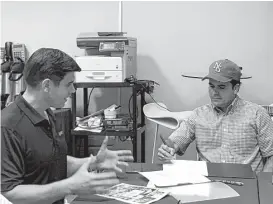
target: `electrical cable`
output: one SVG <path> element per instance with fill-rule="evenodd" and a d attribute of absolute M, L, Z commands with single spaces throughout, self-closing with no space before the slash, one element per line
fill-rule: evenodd
<path fill-rule="evenodd" d="M 157 105 L 167 110 L 170 111 L 169 109 L 161 105 L 154 99 L 151 94 L 146 91 L 145 91 L 152 99 Z M 146 88 L 143 86 L 143 84 L 140 85 L 144 88 L 144 90 L 146 90 Z M 146 102 L 146 101 L 145 101 Z M 146 104 L 147 104 L 147 103 Z"/>
<path fill-rule="evenodd" d="M 169 110 L 167 111 L 171 111 L 169 109 L 159 104 L 153 97 L 149 92 L 145 86 L 144 86 L 142 82 L 146 82 L 155 84 L 160 85 L 160 84 L 152 80 L 137 80 L 134 76 L 130 76 L 132 77 L 126 79 L 125 81 L 129 82 L 127 83 L 137 84 L 141 85 L 146 93 L 149 95 L 156 104 L 164 109 Z M 132 117 L 130 107 L 130 102 L 133 95 L 132 94 L 129 100 L 129 105 L 128 110 L 129 108 L 129 114 L 132 120 Z M 137 97 L 139 93 L 140 95 L 141 90 L 137 95 Z M 146 104 L 148 103 L 144 100 Z"/>
<path fill-rule="evenodd" d="M 152 80 L 137 80 L 134 82 L 147 82 L 151 83 L 151 81 L 154 85 L 155 84 L 159 86 L 160 84 Z"/>
<path fill-rule="evenodd" d="M 160 85 L 160 84 L 152 80 L 138 80 L 133 76 L 131 76 L 127 78 L 126 77 L 125 82 L 136 85 L 137 84 L 142 86 L 143 90 L 141 90 L 137 93 L 137 97 L 141 92 L 146 92 L 156 104 L 166 110 L 171 111 L 168 108 L 161 105 L 156 101 L 150 93 L 151 93 L 154 87 L 149 84 L 152 83 L 152 85 L 157 84 L 155 85 Z M 133 96 L 133 94 L 132 94 L 129 99 L 128 107 L 129 113 L 130 118 L 135 122 L 138 122 L 133 120 L 131 110 L 131 100 Z M 135 137 L 129 136 L 131 139 L 133 145 L 134 143 Z M 143 84 L 144 81 L 146 86 L 147 86 L 147 82 L 148 84 L 149 89 L 148 90 Z M 136 106 L 136 114 L 138 114 L 138 106 L 137 108 Z M 147 104 L 146 100 L 144 99 L 145 104 Z M 138 115 L 137 116 L 136 118 L 138 118 Z M 126 139 L 127 141 L 127 136 Z"/>
<path fill-rule="evenodd" d="M 132 120 L 134 120 L 133 119 L 130 108 L 131 104 L 131 100 L 133 96 L 133 95 L 132 93 L 129 99 L 128 105 L 129 115 Z M 135 121 L 133 121 L 133 122 L 134 122 Z"/>
<path fill-rule="evenodd" d="M 130 118 L 133 120 L 132 114 L 131 111 L 131 100 L 133 96 L 133 94 L 132 94 L 129 99 L 128 107 L 129 113 Z M 138 119 L 138 107 L 136 107 L 136 119 Z M 139 96 L 140 92 L 139 93 L 138 91 L 137 96 Z"/>
<path fill-rule="evenodd" d="M 134 122 L 132 123 L 137 122 L 136 120 L 135 122 L 132 116 L 131 109 L 131 100 L 133 96 L 133 92 L 129 99 L 128 106 L 129 115 L 131 119 L 131 120 Z M 127 137 L 126 140 L 130 137 L 133 145 L 134 141 L 134 139 L 131 135 Z M 138 119 L 138 108 L 136 105 L 136 119 Z M 140 91 L 138 92 L 137 92 L 136 96 L 140 96 L 138 95 L 142 92 Z"/>
<path fill-rule="evenodd" d="M 91 95 L 94 89 L 94 87 L 93 87 L 90 92 L 89 94 L 88 101 L 87 111 L 88 111 L 91 97 Z"/>

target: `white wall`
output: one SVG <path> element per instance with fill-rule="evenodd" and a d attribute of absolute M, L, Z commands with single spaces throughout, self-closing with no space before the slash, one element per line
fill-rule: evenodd
<path fill-rule="evenodd" d="M 33 1 L 27 2 L 1 2 L 1 47 L 3 47 L 5 42 L 8 41 L 23 43 L 25 44 L 30 55 L 36 50 L 42 47 L 47 47 L 58 48 L 74 57 L 75 56 L 84 55 L 84 50 L 77 47 L 76 42 L 77 35 L 81 32 L 115 31 L 119 30 L 118 23 L 119 6 L 118 2 L 105 2 L 86 1 L 80 2 L 66 1 L 57 2 L 52 1 L 42 2 Z M 110 90 L 95 89 L 92 95 L 92 101 L 90 107 L 90 111 L 106 106 L 111 105 L 111 99 L 116 98 L 116 92 L 111 93 Z M 83 115 L 82 96 L 82 89 L 77 90 L 77 109 L 78 115 Z M 93 100 L 99 100 L 100 106 L 93 102 Z M 110 95 L 106 101 L 105 99 L 105 95 Z M 98 99 L 102 96 L 102 100 Z"/>
<path fill-rule="evenodd" d="M 13 41 L 25 43 L 30 53 L 41 47 L 51 47 L 58 48 L 73 56 L 83 54 L 83 50 L 79 49 L 76 44 L 76 37 L 81 32 L 114 31 L 118 31 L 118 2 L 83 2 L 63 1 L 59 2 L 49 1 L 45 2 L 41 1 L 37 2 L 33 1 L 27 2 L 1 2 L 2 5 L 1 14 L 2 23 L 1 28 L 1 46 L 3 46 L 5 41 Z"/>
<path fill-rule="evenodd" d="M 172 111 L 190 110 L 196 107 L 209 102 L 207 94 L 207 82 L 197 80 L 184 78 L 180 77 L 183 72 L 207 72 L 209 66 L 214 60 L 227 58 L 242 66 L 244 72 L 253 76 L 251 80 L 244 80 L 240 93 L 241 96 L 248 100 L 262 104 L 271 104 L 273 100 L 273 94 L 272 90 L 273 82 L 273 37 L 273 2 L 124 2 L 124 31 L 138 38 L 138 79 L 152 79 L 160 83 L 160 86 L 155 89 L 154 95 L 156 100 L 164 102 Z M 151 160 L 151 148 L 154 125 L 149 123 L 147 133 L 147 159 Z M 195 159 L 196 155 L 193 144 L 184 158 L 187 159 Z M 162 128 L 160 130 L 166 138 L 171 131 Z M 158 140 L 157 147 L 162 143 Z"/>

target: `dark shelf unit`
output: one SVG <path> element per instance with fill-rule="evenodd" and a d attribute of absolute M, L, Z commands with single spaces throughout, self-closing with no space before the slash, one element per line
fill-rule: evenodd
<path fill-rule="evenodd" d="M 83 110 L 84 116 L 88 116 L 88 88 L 132 88 L 132 111 L 133 127 L 131 131 L 111 131 L 107 130 L 107 131 L 103 130 L 101 133 L 97 133 L 83 130 L 81 131 L 75 131 L 74 129 L 76 126 L 76 93 L 72 94 L 72 128 L 71 132 L 72 140 L 72 155 L 77 157 L 76 150 L 76 139 L 83 139 L 84 157 L 90 156 L 88 154 L 88 135 L 101 136 L 109 135 L 116 136 L 130 136 L 132 139 L 134 162 L 145 162 L 145 116 L 143 112 L 143 107 L 145 104 L 145 93 L 144 89 L 146 88 L 146 83 L 140 84 L 132 84 L 127 82 L 115 83 L 88 83 L 75 83 L 75 89 L 83 88 Z M 140 123 L 138 123 L 137 118 L 137 106 L 140 105 Z M 140 92 L 140 104 L 138 104 L 137 97 L 137 92 Z M 138 149 L 141 151 L 138 157 Z"/>

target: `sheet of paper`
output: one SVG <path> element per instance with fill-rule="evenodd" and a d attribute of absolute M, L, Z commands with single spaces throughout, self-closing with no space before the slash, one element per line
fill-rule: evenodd
<path fill-rule="evenodd" d="M 109 188 L 109 191 L 103 194 L 96 194 L 103 197 L 104 197 L 118 200 L 126 203 L 135 204 L 149 204 L 156 201 L 160 200 L 168 194 L 167 190 L 162 191 L 159 189 L 152 188 L 148 188 L 143 186 L 132 185 L 123 183 L 121 183 Z"/>
<path fill-rule="evenodd" d="M 66 197 L 65 195 L 64 204 L 72 204 L 72 203 L 75 199 L 77 196 L 78 195 L 67 195 Z"/>
<path fill-rule="evenodd" d="M 0 204 L 13 204 L 1 194 L 0 195 Z"/>
<path fill-rule="evenodd" d="M 163 170 L 171 173 L 177 175 L 186 174 L 197 174 L 205 176 L 209 176 L 208 175 L 207 163 L 204 161 L 200 161 L 182 160 L 172 160 L 172 162 L 173 163 L 163 164 Z"/>
<path fill-rule="evenodd" d="M 98 133 L 102 132 L 102 127 L 101 127 L 90 129 L 78 127 L 77 127 L 73 130 L 78 131 L 88 131 Z"/>
<path fill-rule="evenodd" d="M 148 180 L 153 182 L 157 187 L 170 186 L 175 186 L 181 184 L 203 183 L 206 182 L 210 181 L 209 179 L 204 176 L 197 174 L 173 174 L 167 171 L 162 170 L 164 171 L 160 171 L 142 172 L 138 172 L 142 175 L 148 179 Z"/>
<path fill-rule="evenodd" d="M 191 185 L 179 186 L 175 187 L 159 188 L 161 191 L 165 191 L 167 192 L 176 199 L 181 201 L 181 203 L 195 202 L 200 201 L 210 200 L 217 199 L 227 198 L 240 196 L 236 191 L 227 185 L 223 183 L 219 182 L 214 182 L 210 183 L 196 184 Z M 151 182 L 149 182 L 147 186 L 147 187 L 152 188 L 156 186 Z"/>

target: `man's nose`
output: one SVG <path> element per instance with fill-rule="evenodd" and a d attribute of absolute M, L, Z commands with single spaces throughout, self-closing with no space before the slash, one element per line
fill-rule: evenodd
<path fill-rule="evenodd" d="M 218 89 L 217 88 L 213 88 L 212 91 L 213 94 L 218 95 L 219 93 Z"/>
<path fill-rule="evenodd" d="M 74 84 L 73 83 L 71 90 L 70 89 L 71 94 L 74 93 L 75 93 L 76 89 Z"/>

